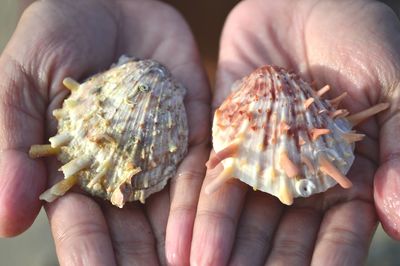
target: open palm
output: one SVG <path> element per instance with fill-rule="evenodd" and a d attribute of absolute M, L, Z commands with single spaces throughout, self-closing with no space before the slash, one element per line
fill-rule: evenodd
<path fill-rule="evenodd" d="M 176 11 L 164 4 L 154 1 L 101 1 L 95 0 L 69 1 L 38 1 L 25 11 L 15 33 L 0 58 L 0 236 L 16 235 L 26 229 L 34 220 L 41 206 L 38 195 L 46 189 L 46 183 L 54 183 L 59 165 L 55 159 L 45 161 L 28 159 L 27 152 L 32 144 L 47 142 L 48 137 L 55 134 L 56 126 L 51 114 L 53 109 L 59 107 L 67 92 L 61 82 L 67 75 L 79 81 L 94 73 L 106 69 L 123 54 L 141 58 L 152 58 L 166 65 L 177 79 L 183 83 L 188 90 L 185 101 L 189 122 L 189 151 L 170 187 L 150 197 L 145 206 L 133 202 L 120 210 L 101 200 L 97 201 L 80 193 L 72 192 L 46 206 L 59 259 L 61 264 L 83 265 L 112 265 L 116 264 L 143 265 L 154 265 L 160 262 L 165 264 L 165 243 L 176 243 L 175 238 L 183 237 L 189 242 L 193 220 L 185 219 L 190 211 L 193 218 L 209 150 L 207 146 L 209 138 L 209 92 L 206 77 L 200 63 L 198 52 L 189 28 Z"/>
<path fill-rule="evenodd" d="M 217 108 L 230 92 L 231 84 L 260 66 L 267 64 L 278 65 L 298 72 L 305 80 L 316 81 L 319 87 L 329 83 L 333 88 L 329 93 L 332 98 L 347 90 L 348 95 L 341 105 L 354 113 L 382 101 L 391 102 L 391 110 L 378 118 L 373 118 L 356 128 L 367 136 L 356 147 L 356 160 L 347 176 L 353 181 L 353 187 L 347 190 L 337 187 L 306 199 L 299 199 L 291 206 L 284 206 L 275 197 L 259 192 L 255 192 L 246 185 L 236 180 L 227 182 L 222 188 L 211 195 L 206 195 L 202 188 L 194 227 L 191 260 L 195 265 L 223 265 L 228 262 L 233 265 L 323 265 L 361 265 L 367 255 L 369 244 L 377 223 L 374 201 L 374 175 L 376 180 L 375 193 L 376 205 L 386 229 L 394 236 L 399 229 L 395 227 L 400 221 L 396 194 L 400 188 L 392 178 L 398 178 L 400 167 L 398 157 L 400 145 L 393 136 L 400 128 L 398 116 L 399 100 L 398 85 L 400 65 L 398 48 L 400 44 L 400 24 L 392 11 L 382 4 L 374 1 L 321 0 L 277 1 L 250 0 L 241 3 L 232 11 L 226 23 L 221 40 L 216 89 L 213 104 Z M 207 172 L 203 188 L 221 171 L 220 167 Z"/>

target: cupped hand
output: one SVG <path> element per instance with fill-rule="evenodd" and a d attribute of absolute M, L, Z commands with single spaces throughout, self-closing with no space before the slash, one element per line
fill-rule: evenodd
<path fill-rule="evenodd" d="M 226 22 L 221 39 L 216 89 L 212 107 L 217 108 L 229 93 L 231 84 L 261 66 L 267 64 L 278 65 L 297 72 L 309 82 L 314 81 L 321 87 L 328 83 L 333 88 L 328 96 L 332 98 L 347 90 L 348 95 L 341 105 L 352 113 L 365 109 L 379 102 L 390 102 L 390 110 L 370 119 L 355 129 L 366 135 L 365 139 L 356 145 L 356 160 L 347 176 L 353 181 L 353 187 L 347 190 L 337 187 L 305 199 L 297 199 L 292 206 L 285 206 L 272 196 L 259 192 L 255 192 L 248 186 L 236 180 L 225 183 L 222 188 L 210 195 L 204 194 L 204 188 L 221 172 L 222 167 L 207 171 L 200 197 L 195 221 L 191 251 L 191 262 L 195 265 L 258 265 L 362 265 L 367 256 L 370 241 L 378 221 L 376 210 L 383 225 L 391 236 L 399 238 L 400 222 L 399 196 L 400 188 L 400 145 L 396 135 L 400 128 L 399 110 L 400 104 L 399 86 L 400 64 L 400 24 L 395 15 L 388 7 L 376 1 L 358 0 L 320 0 L 279 1 L 249 0 L 241 3 L 232 11 Z"/>
<path fill-rule="evenodd" d="M 46 143 L 49 136 L 55 135 L 56 125 L 51 111 L 60 106 L 67 93 L 61 82 L 67 76 L 81 80 L 96 72 L 106 69 L 123 54 L 141 58 L 152 58 L 166 65 L 177 79 L 188 88 L 185 100 L 189 123 L 189 150 L 170 186 L 149 198 L 145 205 L 131 203 L 120 209 L 77 192 L 69 192 L 65 196 L 46 206 L 60 264 L 83 265 L 145 265 L 166 264 L 165 244 L 172 260 L 180 251 L 174 243 L 180 243 L 182 247 L 189 247 L 198 196 L 205 171 L 204 165 L 209 153 L 207 146 L 209 139 L 209 88 L 191 32 L 181 16 L 169 6 L 156 1 L 101 1 L 97 0 L 57 1 L 37 1 L 25 11 L 12 38 L 0 58 L 0 236 L 11 236 L 21 233 L 32 224 L 42 204 L 38 196 L 56 179 L 58 166 L 54 160 L 33 160 L 28 157 L 27 153 L 31 144 Z"/>

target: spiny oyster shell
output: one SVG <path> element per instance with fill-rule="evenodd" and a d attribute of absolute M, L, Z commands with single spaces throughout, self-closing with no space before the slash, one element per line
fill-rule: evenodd
<path fill-rule="evenodd" d="M 210 159 L 206 166 L 212 168 L 222 162 L 224 168 L 223 172 L 206 187 L 206 192 L 210 193 L 215 190 L 227 180 L 234 177 L 250 185 L 255 189 L 269 193 L 277 197 L 284 203 L 290 205 L 295 197 L 306 197 L 324 191 L 338 183 L 345 188 L 349 188 L 353 183 L 345 176 L 354 161 L 354 142 L 362 139 L 364 135 L 353 132 L 352 127 L 366 118 L 387 108 L 388 104 L 379 104 L 363 112 L 349 116 L 349 112 L 344 109 L 336 109 L 340 102 L 346 95 L 345 93 L 332 100 L 325 100 L 319 97 L 330 89 L 328 85 L 318 91 L 314 91 L 309 84 L 305 82 L 295 74 L 278 67 L 264 66 L 236 83 L 231 94 L 215 112 L 213 124 L 213 146 L 216 153 Z"/>
<path fill-rule="evenodd" d="M 64 164 L 61 168 L 65 179 L 44 193 L 41 198 L 50 201 L 63 194 L 76 182 L 89 193 L 111 201 L 114 205 L 122 207 L 125 202 L 139 200 L 143 202 L 150 195 L 162 189 L 170 178 L 176 173 L 177 166 L 187 151 L 188 133 L 186 114 L 183 102 L 185 88 L 174 80 L 165 67 L 153 60 L 136 60 L 121 57 L 117 65 L 106 71 L 90 78 L 81 85 L 69 78 L 64 80 L 64 85 L 71 90 L 71 95 L 64 102 L 62 108 L 53 112 L 58 121 L 58 134 L 50 139 L 51 148 L 46 146 L 32 146 L 31 157 L 38 157 L 57 153 L 60 146 L 62 148 L 57 158 Z"/>

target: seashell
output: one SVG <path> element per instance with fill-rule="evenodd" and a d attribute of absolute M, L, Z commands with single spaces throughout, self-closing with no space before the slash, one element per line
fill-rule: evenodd
<path fill-rule="evenodd" d="M 105 72 L 95 75 L 81 84 L 68 77 L 62 82 L 71 92 L 70 96 L 65 100 L 61 109 L 54 110 L 53 114 L 58 121 L 58 133 L 49 139 L 51 145 L 35 145 L 31 147 L 30 154 L 33 158 L 58 154 L 58 158 L 64 165 L 60 168 L 65 179 L 56 184 L 41 195 L 42 199 L 50 202 L 62 195 L 77 183 L 89 193 L 111 201 L 115 206 L 122 207 L 127 202 L 139 200 L 143 203 L 148 196 L 161 190 L 175 173 L 178 165 L 187 151 L 188 133 L 186 114 L 183 102 L 186 89 L 174 79 L 164 66 L 153 60 L 135 60 L 122 56 L 118 63 Z"/>
<path fill-rule="evenodd" d="M 310 85 L 295 74 L 274 66 L 263 66 L 235 84 L 230 95 L 215 112 L 213 124 L 213 145 L 215 153 L 207 163 L 207 168 L 213 168 L 221 162 L 225 170 L 206 187 L 206 193 L 211 193 L 219 188 L 225 182 L 233 178 L 237 178 L 251 186 L 256 190 L 260 190 L 278 197 L 283 204 L 291 205 L 295 197 L 306 197 L 325 191 L 338 183 L 344 188 L 350 188 L 353 184 L 345 175 L 349 170 L 354 160 L 354 142 L 362 140 L 364 135 L 355 132 L 352 128 L 367 118 L 388 108 L 388 104 L 382 103 L 356 114 L 350 115 L 346 109 L 337 109 L 341 101 L 346 96 L 346 92 L 332 100 L 326 100 L 320 97 L 331 88 L 326 86 L 315 92 Z"/>

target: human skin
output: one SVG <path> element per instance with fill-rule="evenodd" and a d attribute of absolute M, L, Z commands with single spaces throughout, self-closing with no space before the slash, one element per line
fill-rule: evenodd
<path fill-rule="evenodd" d="M 138 203 L 128 203 L 123 209 L 119 209 L 102 200 L 93 198 L 74 190 L 52 203 L 44 205 L 49 219 L 60 265 L 150 265 L 165 264 L 165 242 L 173 242 L 177 232 L 165 228 L 180 228 L 179 235 L 191 234 L 193 221 L 180 219 L 181 214 L 186 211 L 195 209 L 209 151 L 209 124 L 210 92 L 206 76 L 200 62 L 198 51 L 191 33 L 183 18 L 172 8 L 160 2 L 143 0 L 123 1 L 75 0 L 49 1 L 34 2 L 23 14 L 15 32 L 0 58 L 0 236 L 7 237 L 17 235 L 25 230 L 32 224 L 42 205 L 39 195 L 57 179 L 62 178 L 57 170 L 60 166 L 55 159 L 29 159 L 27 152 L 32 144 L 47 143 L 48 137 L 56 133 L 56 124 L 51 111 L 59 106 L 68 92 L 62 85 L 62 81 L 66 76 L 81 80 L 96 72 L 106 69 L 122 54 L 143 58 L 152 58 L 164 64 L 188 90 L 185 100 L 189 126 L 189 151 L 167 188 L 149 198 L 145 205 Z"/>
<path fill-rule="evenodd" d="M 396 136 L 400 129 L 399 105 L 400 45 L 400 24 L 393 11 L 380 2 L 363 0 L 313 0 L 283 1 L 248 0 L 240 3 L 231 13 L 226 22 L 221 39 L 216 88 L 213 101 L 214 110 L 227 97 L 232 83 L 262 65 L 269 64 L 281 66 L 296 71 L 307 81 L 315 81 L 320 87 L 329 83 L 332 87 L 328 97 L 334 97 L 345 91 L 349 93 L 342 105 L 352 113 L 365 109 L 379 102 L 390 102 L 390 109 L 357 127 L 357 131 L 366 134 L 365 139 L 356 145 L 356 160 L 347 176 L 353 181 L 353 188 L 346 190 L 338 186 L 309 198 L 296 200 L 292 206 L 285 206 L 272 196 L 254 190 L 237 180 L 227 182 L 222 188 L 210 195 L 204 194 L 204 187 L 221 172 L 222 166 L 207 171 L 201 192 L 195 220 L 190 257 L 190 262 L 194 265 L 307 265 L 362 265 L 367 256 L 369 246 L 379 218 L 388 234 L 396 239 L 400 239 L 400 200 L 398 195 L 400 190 L 400 162 L 399 158 L 400 144 Z M 190 256 L 188 251 L 182 258 Z"/>
<path fill-rule="evenodd" d="M 154 58 L 167 65 L 189 90 L 187 101 L 191 130 L 190 151 L 177 176 L 166 190 L 151 197 L 144 206 L 132 204 L 121 210 L 81 194 L 73 192 L 46 206 L 59 258 L 61 264 L 121 265 L 169 263 L 174 264 L 222 265 L 228 262 L 238 265 L 276 264 L 289 265 L 315 264 L 350 265 L 362 264 L 367 254 L 369 243 L 377 222 L 376 209 L 387 233 L 399 239 L 398 182 L 399 165 L 398 160 L 399 144 L 392 135 L 399 130 L 398 107 L 399 33 L 398 20 L 388 8 L 374 1 L 270 1 L 246 0 L 233 10 L 227 21 L 221 41 L 218 77 L 213 105 L 215 109 L 228 94 L 230 84 L 263 64 L 274 64 L 297 70 L 307 81 L 316 80 L 320 86 L 332 84 L 331 98 L 344 90 L 350 93 L 343 106 L 354 112 L 381 101 L 391 102 L 390 110 L 356 128 L 369 136 L 357 146 L 357 159 L 349 175 L 355 186 L 350 190 L 334 189 L 306 200 L 299 200 L 291 207 L 285 207 L 273 197 L 250 189 L 240 182 L 231 182 L 212 195 L 201 194 L 197 212 L 197 202 L 208 152 L 208 86 L 191 33 L 182 19 L 173 9 L 154 1 L 85 1 L 42 1 L 29 8 L 25 13 L 13 37 L 0 59 L 0 236 L 12 236 L 24 231 L 33 221 L 41 205 L 37 196 L 54 180 L 57 167 L 55 161 L 33 161 L 25 156 L 30 145 L 44 142 L 56 131 L 51 111 L 59 105 L 66 92 L 60 81 L 67 75 L 79 80 L 108 67 L 122 53 Z M 219 168 L 206 174 L 205 185 L 219 173 Z M 195 219 L 195 224 L 192 242 L 192 227 Z"/>

